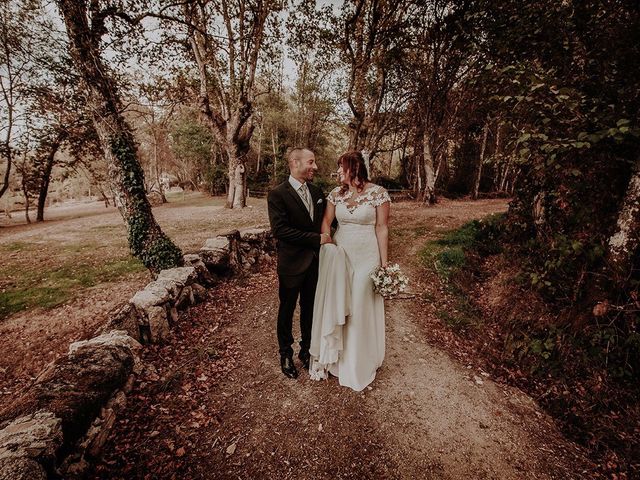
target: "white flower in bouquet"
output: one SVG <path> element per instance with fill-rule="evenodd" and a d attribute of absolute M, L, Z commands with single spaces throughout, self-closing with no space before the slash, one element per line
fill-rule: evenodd
<path fill-rule="evenodd" d="M 385 267 L 381 266 L 376 268 L 370 275 L 373 282 L 375 292 L 386 298 L 392 298 L 405 290 L 408 284 L 408 278 L 404 275 L 402 273 L 398 264 L 392 264 Z"/>

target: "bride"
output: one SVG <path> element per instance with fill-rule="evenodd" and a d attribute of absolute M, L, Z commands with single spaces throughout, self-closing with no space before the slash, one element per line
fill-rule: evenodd
<path fill-rule="evenodd" d="M 321 235 L 330 235 L 331 225 L 335 218 L 338 222 L 338 228 L 333 238 L 336 245 L 328 243 L 323 245 L 320 252 L 320 269 L 314 306 L 312 336 L 310 352 L 312 357 L 310 376 L 315 379 L 326 378 L 327 371 L 339 378 L 340 385 L 347 386 L 356 391 L 361 391 L 374 380 L 377 370 L 383 362 L 385 351 L 385 323 L 383 298 L 374 292 L 370 275 L 377 266 L 387 264 L 388 244 L 388 221 L 390 206 L 390 197 L 384 188 L 369 182 L 367 168 L 361 152 L 347 152 L 341 156 L 338 162 L 338 174 L 341 185 L 330 192 L 322 224 Z"/>

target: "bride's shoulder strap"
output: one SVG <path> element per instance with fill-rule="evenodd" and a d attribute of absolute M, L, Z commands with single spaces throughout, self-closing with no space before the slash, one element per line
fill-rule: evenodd
<path fill-rule="evenodd" d="M 333 189 L 327 196 L 327 200 L 333 204 L 334 206 L 337 203 L 340 189 L 339 185 Z"/>
<path fill-rule="evenodd" d="M 379 206 L 387 202 L 391 202 L 391 199 L 386 189 L 378 184 L 373 187 L 373 200 L 374 206 L 378 207 Z"/>

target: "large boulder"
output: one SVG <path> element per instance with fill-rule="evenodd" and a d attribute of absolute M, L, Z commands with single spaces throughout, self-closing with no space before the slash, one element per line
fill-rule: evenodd
<path fill-rule="evenodd" d="M 272 234 L 270 228 L 251 228 L 247 229 L 240 230 L 240 237 L 242 242 L 247 242 L 261 245 L 265 247 L 270 247 L 275 246 Z"/>
<path fill-rule="evenodd" d="M 38 461 L 22 455 L 12 456 L 5 456 L 0 452 L 0 480 L 47 480 L 48 476 L 44 468 Z"/>
<path fill-rule="evenodd" d="M 169 337 L 170 333 L 169 316 L 169 312 L 166 306 L 161 305 L 159 306 L 150 306 L 145 311 L 146 321 L 149 328 L 150 342 L 155 343 L 161 342 Z"/>
<path fill-rule="evenodd" d="M 271 230 L 267 228 L 252 228 L 240 231 L 240 254 L 242 268 L 246 270 L 251 269 L 261 260 L 265 258 L 270 258 L 269 254 L 275 250 L 275 242 Z"/>
<path fill-rule="evenodd" d="M 143 325 L 139 319 L 139 315 L 134 305 L 130 302 L 126 302 L 112 309 L 107 315 L 108 319 L 106 323 L 97 329 L 94 335 L 100 335 L 108 332 L 112 330 L 120 330 L 125 332 L 132 338 L 142 341 L 141 329 Z"/>
<path fill-rule="evenodd" d="M 212 286 L 215 282 L 216 279 L 214 277 L 209 271 L 207 267 L 199 254 L 184 254 L 184 261 L 185 265 L 194 267 L 196 271 L 199 279 L 198 283 L 207 286 Z"/>
<path fill-rule="evenodd" d="M 38 411 L 15 419 L 0 431 L 0 480 L 23 480 L 47 479 L 47 472 L 55 473 L 56 459 L 56 452 L 63 442 L 62 421 L 49 411 Z"/>
<path fill-rule="evenodd" d="M 70 450 L 77 440 L 82 437 L 114 393 L 125 385 L 133 371 L 135 362 L 134 342 L 124 341 L 119 334 L 112 336 L 113 341 L 107 341 L 104 337 L 95 343 L 88 342 L 74 345 L 72 353 L 55 361 L 42 372 L 31 387 L 5 410 L 0 413 L 0 427 L 20 416 L 43 410 L 49 411 L 61 420 L 62 428 L 64 434 L 63 451 Z"/>
<path fill-rule="evenodd" d="M 139 311 L 144 312 L 150 307 L 162 305 L 171 301 L 174 297 L 173 291 L 172 293 L 163 282 L 158 283 L 154 281 L 148 284 L 144 289 L 139 291 L 131 298 L 130 303 L 134 305 Z"/>
<path fill-rule="evenodd" d="M 130 336 L 128 335 L 126 331 L 113 330 L 111 331 L 87 340 L 80 341 L 70 344 L 68 352 L 71 356 L 83 349 L 88 349 L 113 346 L 128 348 L 131 352 L 135 352 L 142 347 L 140 343 Z"/>
<path fill-rule="evenodd" d="M 199 252 L 200 256 L 207 267 L 213 273 L 220 275 L 229 275 L 235 272 L 240 266 L 238 247 L 240 239 L 240 234 L 238 230 L 233 230 L 219 235 L 213 238 L 207 239 L 205 243 Z"/>
<path fill-rule="evenodd" d="M 198 281 L 198 274 L 194 266 L 185 266 L 162 270 L 157 277 L 156 282 L 168 283 L 179 286 L 180 288 L 189 285 Z"/>
<path fill-rule="evenodd" d="M 139 325 L 139 340 L 144 341 L 158 342 L 167 338 L 170 333 L 170 324 L 177 319 L 177 306 L 183 306 L 187 303 L 193 303 L 193 296 L 191 286 L 196 284 L 199 278 L 196 266 L 184 266 L 161 271 L 156 279 L 148 284 L 144 289 L 139 291 L 131 298 L 130 302 L 135 308 Z"/>
<path fill-rule="evenodd" d="M 113 331 L 89 340 L 74 343 L 70 346 L 68 355 L 57 360 L 46 368 L 23 394 L 0 414 L 0 479 L 45 478 L 58 478 L 59 473 L 55 472 L 56 466 L 62 465 L 79 448 L 91 427 L 94 431 L 93 438 L 98 438 L 95 426 L 96 419 L 105 417 L 105 411 L 113 408 L 115 398 L 121 401 L 122 392 L 129 389 L 137 359 L 135 352 L 141 345 L 121 331 Z M 101 422 L 102 428 L 113 426 L 112 420 L 107 424 Z M 98 437 L 105 439 L 106 432 Z"/>

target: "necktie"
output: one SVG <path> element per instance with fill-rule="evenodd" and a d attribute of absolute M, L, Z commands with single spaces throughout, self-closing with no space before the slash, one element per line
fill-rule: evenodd
<path fill-rule="evenodd" d="M 312 220 L 313 220 L 313 212 L 311 207 L 311 203 L 310 196 L 308 190 L 308 188 L 306 184 L 302 184 L 300 188 L 299 189 L 300 195 L 307 209 Z"/>

